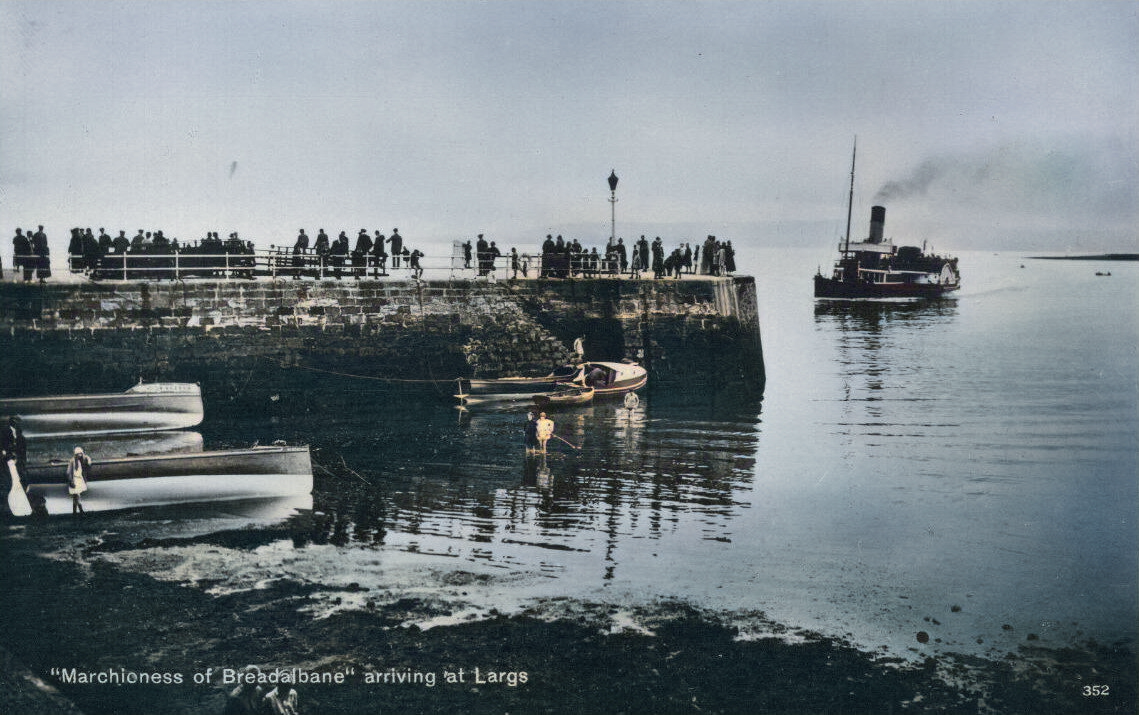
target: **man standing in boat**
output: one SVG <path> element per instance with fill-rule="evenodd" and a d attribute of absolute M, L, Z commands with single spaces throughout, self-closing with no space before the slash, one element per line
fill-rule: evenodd
<path fill-rule="evenodd" d="M 553 436 L 555 425 L 553 421 L 547 417 L 546 412 L 541 412 L 536 425 L 537 438 L 539 446 L 539 451 L 543 453 L 547 452 L 547 442 Z"/>

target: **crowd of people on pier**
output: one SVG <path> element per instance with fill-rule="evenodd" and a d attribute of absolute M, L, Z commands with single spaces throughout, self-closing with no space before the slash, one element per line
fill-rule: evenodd
<path fill-rule="evenodd" d="M 389 269 L 406 269 L 417 279 L 422 278 L 424 252 L 410 247 L 396 227 L 388 236 L 361 228 L 352 244 L 345 230 L 332 240 L 322 227 L 312 241 L 303 227 L 292 246 L 272 246 L 259 266 L 253 243 L 232 232 L 223 241 L 217 232 L 208 232 L 203 239 L 184 243 L 164 235 L 163 230 L 147 231 L 141 229 L 131 238 L 122 229 L 113 237 L 105 229 L 73 228 L 68 248 L 68 269 L 95 279 L 154 279 L 196 277 L 252 277 L 260 275 L 325 278 L 360 278 L 389 276 Z M 512 278 L 531 277 L 553 278 L 611 276 L 678 278 L 685 274 L 724 276 L 735 272 L 735 252 L 730 241 L 720 241 L 710 234 L 703 243 L 682 242 L 668 252 L 659 236 L 650 242 L 644 235 L 627 246 L 622 238 L 611 239 L 602 247 L 585 248 L 579 240 L 547 235 L 539 254 L 520 254 L 514 247 L 505 255 L 495 242 L 478 233 L 476 241 L 457 242 L 452 267 L 457 267 L 458 246 L 462 249 L 462 268 L 475 270 L 478 276 L 491 276 L 504 267 Z M 35 231 L 17 228 L 13 240 L 13 266 L 24 281 L 43 281 L 51 275 L 48 241 L 42 225 Z"/>
<path fill-rule="evenodd" d="M 604 274 L 627 275 L 636 279 L 651 271 L 653 279 L 674 278 L 679 279 L 682 274 L 694 274 L 724 276 L 735 272 L 735 253 L 730 241 L 720 242 L 711 234 L 693 249 L 690 243 L 684 242 L 667 253 L 659 235 L 650 243 L 644 235 L 627 247 L 622 238 L 610 239 L 602 254 L 595 245 L 590 250 L 583 247 L 577 239 L 566 241 L 560 234 L 556 238 L 548 234 L 541 248 L 542 260 L 540 276 L 544 277 L 561 278 L 581 275 L 587 277 Z"/>
<path fill-rule="evenodd" d="M 30 282 L 35 277 L 41 283 L 51 276 L 50 253 L 47 237 L 41 224 L 35 232 L 30 229 L 24 230 L 17 227 L 13 241 L 13 267 L 18 277 L 22 273 L 24 282 Z M 0 275 L 2 275 L 2 264 L 0 264 Z"/>
<path fill-rule="evenodd" d="M 244 241 L 234 231 L 223 241 L 217 232 L 209 232 L 200 240 L 182 244 L 175 238 L 167 238 L 162 230 L 150 231 L 140 229 L 129 239 L 123 229 L 113 238 L 102 227 L 96 237 L 90 229 L 73 228 L 68 248 L 69 268 L 73 273 L 83 273 L 94 279 L 105 278 L 173 278 L 175 272 L 181 277 L 197 276 L 202 277 L 221 276 L 252 277 L 254 248 L 251 241 Z"/>
<path fill-rule="evenodd" d="M 346 275 L 359 279 L 368 275 L 370 270 L 373 277 L 387 276 L 389 258 L 392 269 L 408 268 L 416 279 L 422 278 L 423 269 L 421 261 L 425 253 L 407 246 L 397 227 L 393 229 L 391 235 L 386 237 L 377 229 L 371 237 L 365 228 L 360 229 L 352 246 L 345 231 L 341 231 L 335 240 L 331 240 L 323 228 L 319 229 L 315 240 L 310 247 L 310 238 L 302 227 L 291 250 L 286 269 L 276 272 L 292 275 L 296 280 L 309 274 L 318 277 L 330 276 L 339 279 Z M 278 256 L 283 252 L 277 251 Z"/>

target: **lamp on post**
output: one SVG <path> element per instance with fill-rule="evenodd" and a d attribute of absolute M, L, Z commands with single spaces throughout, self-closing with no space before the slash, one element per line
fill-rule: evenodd
<path fill-rule="evenodd" d="M 611 235 L 610 244 L 615 244 L 615 205 L 617 201 L 615 193 L 618 182 L 618 178 L 615 173 L 615 170 L 611 170 L 611 174 L 608 178 L 608 183 L 611 190 L 611 197 L 609 200 L 611 204 Z"/>

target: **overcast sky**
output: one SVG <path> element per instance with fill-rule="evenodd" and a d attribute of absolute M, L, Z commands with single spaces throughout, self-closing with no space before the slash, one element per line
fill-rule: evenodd
<path fill-rule="evenodd" d="M 442 243 L 483 232 L 503 245 L 535 246 L 548 231 L 598 244 L 610 235 L 609 171 L 617 170 L 617 235 L 661 234 L 669 243 L 713 233 L 749 245 L 831 245 L 844 229 L 852 142 L 859 137 L 853 234 L 864 234 L 872 203 L 887 205 L 887 231 L 897 241 L 927 239 L 941 249 L 1139 250 L 1136 150 L 1138 2 L 299 2 L 0 2 L 0 8 L 0 205 L 7 257 L 13 229 L 42 223 L 59 251 L 71 226 L 157 230 L 184 240 L 236 230 L 259 245 L 291 244 L 298 229 L 400 231 L 412 241 Z"/>

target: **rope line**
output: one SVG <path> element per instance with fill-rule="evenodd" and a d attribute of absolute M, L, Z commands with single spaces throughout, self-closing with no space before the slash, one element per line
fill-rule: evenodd
<path fill-rule="evenodd" d="M 458 381 L 464 378 L 452 378 L 443 380 L 433 379 L 417 379 L 395 378 L 380 377 L 369 375 L 362 375 L 311 367 L 303 365 L 285 365 L 283 361 L 279 363 L 282 368 L 287 369 L 293 368 L 340 376 L 384 382 L 397 383 L 415 383 L 424 384 L 424 383 L 436 385 L 442 382 Z"/>

